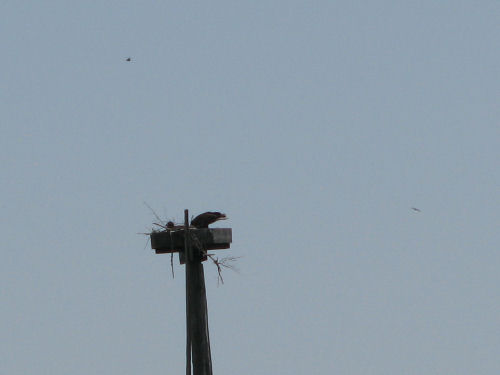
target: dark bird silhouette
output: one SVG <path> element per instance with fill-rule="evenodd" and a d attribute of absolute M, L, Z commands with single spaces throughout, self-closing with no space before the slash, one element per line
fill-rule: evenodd
<path fill-rule="evenodd" d="M 197 228 L 208 228 L 208 224 L 209 225 L 219 220 L 223 220 L 227 219 L 226 215 L 224 213 L 216 212 L 206 212 L 197 216 L 191 221 L 191 225 Z"/>
<path fill-rule="evenodd" d="M 131 57 L 127 57 L 125 60 L 125 61 L 130 62 L 131 62 L 132 58 L 131 60 Z"/>
<path fill-rule="evenodd" d="M 411 207 L 412 210 L 416 212 L 421 212 L 421 210 L 417 208 L 413 207 Z"/>

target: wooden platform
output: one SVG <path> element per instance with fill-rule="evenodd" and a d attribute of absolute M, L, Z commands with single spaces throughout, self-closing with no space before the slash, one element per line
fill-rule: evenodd
<path fill-rule="evenodd" d="M 232 240 L 232 228 L 211 228 L 197 229 L 193 228 L 188 231 L 199 240 L 203 246 L 205 250 L 228 249 Z M 184 232 L 183 228 L 178 230 L 155 232 L 150 234 L 151 244 L 151 248 L 155 250 L 156 254 L 179 252 L 183 252 L 184 248 Z"/>

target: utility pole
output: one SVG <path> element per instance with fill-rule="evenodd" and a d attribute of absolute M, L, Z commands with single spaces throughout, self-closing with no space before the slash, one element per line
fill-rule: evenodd
<path fill-rule="evenodd" d="M 184 225 L 172 227 L 160 232 L 151 232 L 151 246 L 157 254 L 179 252 L 180 264 L 185 264 L 186 270 L 186 375 L 191 375 L 191 368 L 194 375 L 212 375 L 212 369 L 208 322 L 208 316 L 204 272 L 202 261 L 207 260 L 207 250 L 225 249 L 229 248 L 232 241 L 232 228 L 193 228 L 189 226 L 189 217 L 187 208 L 184 212 Z"/>

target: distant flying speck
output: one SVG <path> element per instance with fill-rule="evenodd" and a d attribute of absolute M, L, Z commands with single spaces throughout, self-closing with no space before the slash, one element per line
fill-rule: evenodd
<path fill-rule="evenodd" d="M 412 210 L 416 212 L 421 212 L 421 210 L 417 208 L 413 207 L 411 207 Z"/>
<path fill-rule="evenodd" d="M 130 62 L 132 61 L 131 58 L 132 57 L 127 57 L 125 60 L 125 61 Z"/>

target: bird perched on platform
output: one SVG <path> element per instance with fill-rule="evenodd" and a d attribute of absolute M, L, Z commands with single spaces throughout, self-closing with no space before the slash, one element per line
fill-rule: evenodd
<path fill-rule="evenodd" d="M 197 216 L 191 221 L 191 225 L 195 227 L 196 228 L 208 228 L 208 225 L 220 220 L 224 220 L 228 218 L 226 216 L 224 213 L 216 212 L 206 212 Z"/>

